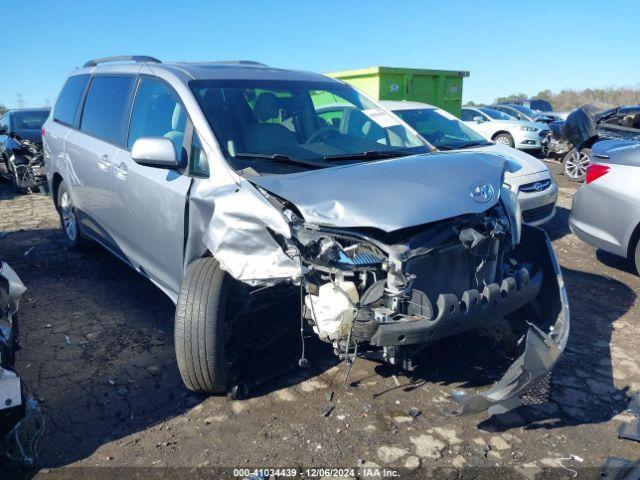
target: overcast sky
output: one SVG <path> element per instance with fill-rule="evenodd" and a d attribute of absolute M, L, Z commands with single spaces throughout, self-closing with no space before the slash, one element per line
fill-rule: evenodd
<path fill-rule="evenodd" d="M 464 85 L 464 101 L 489 102 L 499 96 L 522 91 L 530 96 L 547 87 L 555 92 L 567 87 L 577 88 L 640 85 L 640 55 L 637 48 L 640 0 L 600 1 L 596 0 L 530 1 L 396 1 L 303 0 L 291 1 L 152 1 L 23 0 L 1 3 L 4 28 L 2 68 L 0 72 L 0 102 L 15 108 L 20 93 L 26 106 L 39 106 L 48 101 L 53 103 L 68 72 L 91 58 L 122 54 L 148 54 L 164 60 L 203 61 L 207 60 L 250 59 L 281 67 L 324 72 L 378 65 L 471 71 Z"/>

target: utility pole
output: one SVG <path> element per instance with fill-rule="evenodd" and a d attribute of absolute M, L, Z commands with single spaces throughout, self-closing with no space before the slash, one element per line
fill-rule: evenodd
<path fill-rule="evenodd" d="M 23 109 L 24 107 L 24 100 L 23 96 L 19 91 L 17 94 L 16 92 L 17 105 L 19 109 Z"/>

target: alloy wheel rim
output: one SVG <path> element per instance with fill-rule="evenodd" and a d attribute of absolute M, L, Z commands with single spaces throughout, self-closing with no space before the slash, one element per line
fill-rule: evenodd
<path fill-rule="evenodd" d="M 577 151 L 572 152 L 567 160 L 565 169 L 568 175 L 572 178 L 581 178 L 586 175 L 587 166 L 588 166 L 590 162 L 589 157 L 586 153 Z"/>
<path fill-rule="evenodd" d="M 508 137 L 500 136 L 495 139 L 496 143 L 509 146 L 510 144 Z"/>
<path fill-rule="evenodd" d="M 69 195 L 68 192 L 63 192 L 61 198 L 60 204 L 62 220 L 65 232 L 70 240 L 75 241 L 77 237 L 77 224 L 76 217 L 74 209 L 73 204 Z"/>

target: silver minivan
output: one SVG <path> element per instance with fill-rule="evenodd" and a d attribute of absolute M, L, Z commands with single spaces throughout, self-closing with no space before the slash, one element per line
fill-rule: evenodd
<path fill-rule="evenodd" d="M 479 152 L 438 152 L 395 115 L 345 83 L 317 74 L 278 69 L 251 62 L 205 63 L 164 63 L 149 57 L 115 57 L 91 61 L 68 77 L 43 131 L 47 176 L 66 239 L 74 249 L 91 240 L 99 243 L 153 282 L 176 303 L 175 346 L 179 369 L 186 386 L 194 391 L 223 392 L 242 381 L 243 350 L 254 330 L 250 318 L 276 337 L 282 327 L 267 310 L 268 305 L 284 306 L 301 328 L 300 363 L 304 366 L 304 338 L 314 333 L 346 361 L 362 355 L 410 369 L 416 353 L 444 337 L 506 319 L 520 339 L 521 352 L 509 374 L 484 393 L 457 393 L 454 399 L 467 411 L 501 411 L 515 407 L 526 392 L 538 386 L 565 347 L 569 330 L 569 311 L 560 270 L 545 232 L 522 223 L 515 194 L 502 183 L 510 164 L 505 158 Z M 345 120 L 321 107 L 337 103 L 352 105 Z"/>

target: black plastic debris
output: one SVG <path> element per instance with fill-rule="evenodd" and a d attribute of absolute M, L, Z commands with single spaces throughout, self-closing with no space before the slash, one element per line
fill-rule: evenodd
<path fill-rule="evenodd" d="M 412 407 L 409 412 L 409 415 L 414 418 L 415 418 L 419 417 L 422 413 L 422 411 L 415 407 Z"/>
<path fill-rule="evenodd" d="M 629 480 L 636 479 L 640 473 L 640 461 L 634 462 L 633 461 L 617 457 L 608 457 L 605 461 L 598 478 L 601 480 Z"/>
<path fill-rule="evenodd" d="M 621 439 L 635 440 L 634 441 L 640 442 L 640 419 L 637 415 L 634 421 L 623 423 L 619 428 L 618 433 L 618 437 Z"/>
<path fill-rule="evenodd" d="M 618 434 L 619 439 L 626 439 L 640 442 L 640 391 L 632 399 L 627 409 L 627 411 L 636 417 L 632 420 L 623 424 L 619 427 Z"/>
<path fill-rule="evenodd" d="M 322 415 L 324 417 L 328 417 L 331 413 L 334 410 L 335 406 L 333 403 L 329 403 L 323 408 Z"/>

